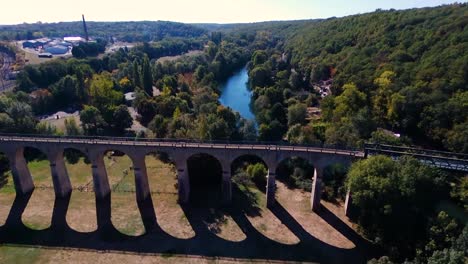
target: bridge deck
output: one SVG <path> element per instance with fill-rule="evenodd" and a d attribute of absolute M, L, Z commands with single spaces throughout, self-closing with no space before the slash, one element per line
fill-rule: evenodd
<path fill-rule="evenodd" d="M 415 148 L 400 146 L 396 146 L 376 144 L 366 144 L 365 151 L 367 155 L 373 155 L 378 154 L 385 155 L 393 157 L 398 157 L 406 155 L 414 157 L 421 161 L 422 163 L 444 169 L 459 171 L 468 172 L 468 154 L 460 153 L 456 153 L 440 151 Z"/>
<path fill-rule="evenodd" d="M 74 144 L 97 145 L 121 145 L 130 146 L 153 147 L 193 148 L 229 149 L 267 150 L 272 151 L 286 151 L 309 152 L 333 154 L 343 155 L 363 158 L 365 155 L 364 151 L 356 150 L 350 150 L 316 147 L 308 146 L 290 145 L 266 144 L 260 143 L 258 144 L 242 142 L 236 144 L 236 142 L 202 142 L 183 140 L 178 141 L 174 140 L 156 139 L 114 138 L 97 137 L 93 138 L 79 137 L 70 137 L 18 136 L 14 136 L 0 135 L 0 141 L 12 142 L 51 143 L 65 143 Z"/>

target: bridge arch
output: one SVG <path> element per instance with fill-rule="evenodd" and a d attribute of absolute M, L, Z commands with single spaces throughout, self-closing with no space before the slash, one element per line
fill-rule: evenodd
<path fill-rule="evenodd" d="M 223 175 L 226 170 L 223 166 L 222 161 L 221 161 L 213 155 L 206 153 L 196 153 L 188 157 L 186 161 L 190 190 L 190 194 L 189 196 L 190 202 L 196 205 L 207 205 L 211 206 L 215 205 L 222 200 L 222 191 Z"/>
<path fill-rule="evenodd" d="M 56 196 L 53 192 L 44 191 L 44 189 L 54 189 L 54 183 L 52 177 L 52 162 L 49 160 L 45 150 L 35 147 L 25 146 L 16 149 L 16 155 L 22 155 L 25 162 L 25 167 L 23 172 L 30 177 L 35 187 L 22 215 L 21 219 L 24 225 L 34 230 L 44 230 L 51 227 L 55 200 Z M 21 157 L 16 156 L 16 161 L 21 161 Z M 37 208 L 41 208 L 41 210 L 37 210 Z"/>
<path fill-rule="evenodd" d="M 264 160 L 264 159 L 257 155 L 253 154 L 241 154 L 233 159 L 230 164 L 231 174 L 233 176 L 246 173 L 246 171 L 249 165 L 262 164 L 265 168 L 267 173 L 270 168 Z M 261 192 L 265 193 L 266 191 L 267 175 L 264 177 L 258 177 L 254 179 L 251 179 L 252 181 Z M 244 179 L 238 179 L 242 181 Z"/>
<path fill-rule="evenodd" d="M 109 146 L 102 150 L 105 169 L 108 179 L 109 185 L 111 192 L 110 198 L 111 222 L 114 227 L 120 232 L 126 235 L 133 236 L 143 235 L 146 230 L 139 209 L 136 198 L 137 190 L 137 186 L 135 182 L 135 166 L 139 166 L 134 163 L 139 159 L 130 152 L 122 148 Z"/>
<path fill-rule="evenodd" d="M 312 187 L 312 180 L 314 172 L 314 166 L 312 162 L 305 158 L 300 156 L 289 155 L 280 160 L 276 168 L 276 173 L 277 179 L 285 184 L 289 188 L 298 188 L 310 191 Z"/>
<path fill-rule="evenodd" d="M 91 161 L 88 154 L 84 153 L 82 149 L 68 146 L 63 151 L 63 156 L 67 173 L 69 177 L 72 189 L 68 209 L 66 213 L 66 221 L 69 227 L 79 232 L 93 232 L 97 230 L 97 222 L 95 200 L 94 187 Z"/>
<path fill-rule="evenodd" d="M 15 187 L 13 182 L 12 182 L 10 162 L 8 155 L 4 153 L 2 149 L 0 149 L 0 198 L 3 204 L 1 205 L 7 205 L 9 209 L 13 205 L 14 199 L 14 195 L 8 194 L 11 192 L 3 192 L 3 189 L 11 190 Z M 6 224 L 9 213 L 0 214 L 0 228 Z"/>
<path fill-rule="evenodd" d="M 150 191 L 149 195 L 152 200 L 154 205 L 152 206 L 156 215 L 161 215 L 164 217 L 158 217 L 157 222 L 161 229 L 170 235 L 182 239 L 189 239 L 195 237 L 195 232 L 191 226 L 184 212 L 180 206 L 174 206 L 179 201 L 178 192 L 179 186 L 177 166 L 175 161 L 170 153 L 162 150 L 153 150 L 145 153 L 145 161 L 148 178 L 148 187 Z M 178 219 L 178 224 L 174 226 L 174 219 Z"/>

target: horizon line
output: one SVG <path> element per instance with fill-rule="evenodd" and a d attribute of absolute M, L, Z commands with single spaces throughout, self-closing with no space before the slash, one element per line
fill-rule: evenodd
<path fill-rule="evenodd" d="M 276 20 L 251 21 L 233 22 L 187 22 L 167 20 L 150 20 L 146 19 L 140 20 L 86 20 L 87 23 L 108 23 L 143 22 L 167 22 L 185 24 L 202 24 L 225 25 L 248 24 L 262 23 L 275 22 L 292 22 L 303 21 L 324 20 L 340 18 L 363 15 L 368 14 L 379 12 L 385 12 L 404 11 L 420 9 L 432 9 L 447 6 L 463 5 L 467 5 L 468 3 L 463 3 L 454 2 L 456 3 L 444 4 L 434 6 L 418 7 L 397 9 L 393 8 L 388 9 L 378 8 L 372 11 L 366 12 L 361 12 L 357 13 L 338 16 L 307 18 L 282 19 Z M 64 21 L 39 21 L 33 22 L 11 23 L 4 24 L 0 22 L 0 26 L 12 26 L 27 25 L 48 24 L 71 23 L 82 22 L 81 18 L 80 20 Z"/>

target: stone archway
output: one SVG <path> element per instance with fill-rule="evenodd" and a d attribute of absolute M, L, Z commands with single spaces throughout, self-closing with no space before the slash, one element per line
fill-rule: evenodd
<path fill-rule="evenodd" d="M 146 231 L 138 206 L 136 196 L 136 188 L 134 170 L 134 163 L 129 155 L 117 149 L 111 149 L 111 148 L 104 152 L 104 161 L 106 173 L 108 178 L 111 191 L 111 221 L 113 226 L 122 233 L 131 236 L 136 236 L 143 235 Z"/>
<path fill-rule="evenodd" d="M 209 206 L 218 204 L 222 199 L 223 168 L 221 162 L 215 157 L 208 154 L 200 153 L 190 156 L 187 160 L 187 166 L 190 188 L 190 202 L 195 205 Z"/>
<path fill-rule="evenodd" d="M 51 164 L 45 152 L 37 148 L 29 147 L 25 147 L 23 151 L 24 158 L 26 162 L 26 166 L 27 174 L 30 175 L 35 187 L 23 213 L 21 217 L 23 224 L 32 229 L 37 230 L 43 230 L 52 226 L 52 218 L 56 193 L 54 191 L 54 187 L 51 169 Z"/>
<path fill-rule="evenodd" d="M 92 232 L 97 230 L 96 204 L 91 163 L 88 156 L 81 150 L 73 148 L 66 148 L 63 152 L 63 156 L 65 163 L 67 173 L 73 190 L 70 197 L 66 218 L 67 224 L 73 229 L 79 232 Z"/>

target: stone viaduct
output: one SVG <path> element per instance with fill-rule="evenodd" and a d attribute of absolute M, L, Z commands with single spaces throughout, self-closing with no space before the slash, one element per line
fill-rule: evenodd
<path fill-rule="evenodd" d="M 355 159 L 365 157 L 365 152 L 300 146 L 280 145 L 247 144 L 195 142 L 156 140 L 139 140 L 124 138 L 44 137 L 20 136 L 9 136 L 1 135 L 0 140 L 0 151 L 8 157 L 17 194 L 25 194 L 31 192 L 35 187 L 24 156 L 24 149 L 28 147 L 36 148 L 46 154 L 50 164 L 55 193 L 58 198 L 71 194 L 72 188 L 65 164 L 64 155 L 64 149 L 74 149 L 80 151 L 87 156 L 91 163 L 94 189 L 97 201 L 110 195 L 111 191 L 104 162 L 105 153 L 109 151 L 120 151 L 129 156 L 133 163 L 137 201 L 142 201 L 148 198 L 150 194 L 145 162 L 145 155 L 157 152 L 167 153 L 177 168 L 179 203 L 189 203 L 190 180 L 186 162 L 191 156 L 199 154 L 207 154 L 217 159 L 222 166 L 222 193 L 224 202 L 229 203 L 232 197 L 231 186 L 231 165 L 237 158 L 247 155 L 261 158 L 268 168 L 267 184 L 266 188 L 267 206 L 273 206 L 275 202 L 276 176 L 276 168 L 281 161 L 291 157 L 300 157 L 310 162 L 315 168 L 311 197 L 311 209 L 317 211 L 320 206 L 323 170 L 326 166 L 336 163 L 348 165 Z"/>

